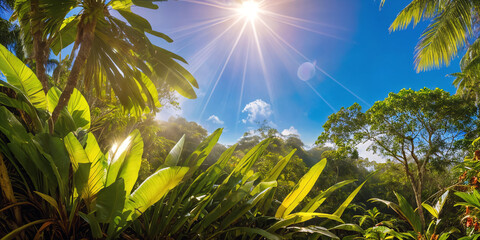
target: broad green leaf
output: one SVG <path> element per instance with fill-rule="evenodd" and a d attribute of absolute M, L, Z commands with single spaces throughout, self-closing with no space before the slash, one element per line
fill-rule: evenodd
<path fill-rule="evenodd" d="M 37 108 L 42 109 L 46 109 L 46 100 L 42 85 L 31 69 L 27 67 L 24 63 L 15 56 L 6 48 L 0 44 L 0 71 L 6 78 L 9 83 L 21 90 L 24 95 L 27 96 L 29 101 Z"/>
<path fill-rule="evenodd" d="M 66 197 L 65 193 L 66 194 L 68 186 L 68 178 L 70 167 L 70 160 L 69 155 L 64 145 L 64 142 L 60 138 L 54 137 L 46 133 L 37 134 L 37 135 L 33 138 L 33 142 L 37 148 L 37 149 L 50 164 L 50 166 L 58 184 L 59 188 L 60 196 Z M 49 177 L 54 177 L 52 176 L 46 176 Z"/>
<path fill-rule="evenodd" d="M 325 218 L 336 221 L 341 223 L 345 223 L 337 216 L 332 214 L 318 213 L 311 213 L 299 212 L 297 213 L 291 214 L 285 217 L 267 229 L 267 231 L 272 233 L 281 228 L 304 222 L 314 218 Z"/>
<path fill-rule="evenodd" d="M 158 6 L 154 4 L 153 5 L 153 0 L 132 0 L 132 3 L 137 6 L 151 9 L 158 9 Z"/>
<path fill-rule="evenodd" d="M 69 133 L 68 135 L 64 137 L 64 143 L 67 150 L 68 151 L 74 172 L 78 170 L 78 165 L 82 163 L 90 163 L 90 162 L 85 151 L 82 146 L 73 133 Z"/>
<path fill-rule="evenodd" d="M 140 133 L 136 128 L 121 144 L 115 144 L 111 149 L 108 158 L 108 167 L 106 181 L 107 186 L 114 182 L 119 178 L 123 178 L 125 182 L 125 189 L 127 194 L 129 195 L 138 177 L 138 173 L 140 168 L 143 152 L 143 141 L 140 135 Z"/>
<path fill-rule="evenodd" d="M 398 206 L 401 214 L 408 222 L 411 225 L 415 232 L 422 232 L 423 227 L 421 222 L 420 217 L 414 210 L 413 208 L 403 196 L 395 192 L 395 194 L 398 200 L 399 204 Z"/>
<path fill-rule="evenodd" d="M 151 206 L 157 202 L 167 194 L 168 192 L 179 184 L 189 169 L 188 167 L 170 167 L 159 170 L 146 179 L 131 195 L 128 200 L 126 208 L 128 210 L 132 210 L 132 214 L 129 218 L 135 219 L 136 218 Z"/>
<path fill-rule="evenodd" d="M 86 142 L 85 151 L 89 160 L 91 164 L 88 183 L 88 197 L 95 195 L 98 191 L 102 189 L 105 183 L 106 172 L 107 166 L 106 160 L 104 155 L 101 151 L 96 140 L 94 135 L 92 133 L 88 133 Z"/>
<path fill-rule="evenodd" d="M 79 162 L 77 171 L 74 172 L 73 177 L 74 184 L 76 191 L 80 197 L 85 197 L 88 193 L 88 183 L 90 171 L 91 163 L 80 163 Z"/>
<path fill-rule="evenodd" d="M 143 152 L 144 143 L 139 131 L 135 129 L 129 136 L 132 140 L 130 145 L 127 151 L 124 162 L 119 170 L 117 178 L 123 178 L 125 182 L 125 188 L 127 196 L 130 195 L 134 185 L 137 180 L 139 171 L 140 170 Z"/>
<path fill-rule="evenodd" d="M 275 215 L 276 218 L 283 218 L 291 213 L 305 197 L 310 191 L 314 185 L 326 165 L 327 161 L 325 158 L 312 167 L 299 181 L 295 187 L 290 193 L 284 200 L 278 209 Z"/>
<path fill-rule="evenodd" d="M 182 136 L 182 137 L 171 150 L 167 156 L 165 160 L 163 165 L 160 167 L 159 168 L 175 166 L 177 165 L 180 159 L 181 154 L 183 149 L 184 141 L 185 143 L 185 135 Z"/>
<path fill-rule="evenodd" d="M 2 105 L 22 110 L 27 113 L 30 117 L 35 128 L 37 132 L 42 132 L 43 128 L 42 121 L 36 108 L 32 105 L 28 99 L 19 89 L 12 85 L 6 82 L 0 81 L 0 86 L 10 88 L 14 90 L 16 94 L 16 98 L 12 98 L 8 96 L 4 93 L 0 93 L 0 105 Z"/>
<path fill-rule="evenodd" d="M 82 217 L 82 219 L 90 225 L 90 227 L 92 234 L 93 237 L 98 239 L 102 237 L 103 236 L 101 228 L 99 223 L 96 217 L 95 216 L 94 212 L 87 214 L 80 212 L 79 213 L 80 217 Z"/>
<path fill-rule="evenodd" d="M 121 216 L 124 209 L 126 198 L 124 180 L 120 178 L 109 186 L 99 191 L 97 195 L 96 204 L 96 217 L 100 223 L 111 223 L 116 217 Z"/>
<path fill-rule="evenodd" d="M 66 107 L 72 118 L 75 124 L 75 127 L 78 128 L 89 129 L 91 120 L 90 112 L 90 108 L 87 101 L 80 92 L 76 89 L 74 89 L 72 94 Z M 48 108 L 49 112 L 53 112 L 58 103 L 59 97 L 61 95 L 61 91 L 56 87 L 52 87 L 49 91 L 47 95 Z"/>
<path fill-rule="evenodd" d="M 143 32 L 148 30 L 152 30 L 152 28 L 149 22 L 144 18 L 134 13 L 129 10 L 121 9 L 116 10 L 119 12 L 121 16 L 125 18 L 131 26 L 138 29 Z"/>

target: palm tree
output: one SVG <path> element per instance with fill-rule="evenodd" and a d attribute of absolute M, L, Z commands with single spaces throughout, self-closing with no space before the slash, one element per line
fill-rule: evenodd
<path fill-rule="evenodd" d="M 160 85 L 165 81 L 182 95 L 191 98 L 196 97 L 193 87 L 198 88 L 198 84 L 191 74 L 180 65 L 177 61 L 187 62 L 184 59 L 151 43 L 146 33 L 172 41 L 168 36 L 153 30 L 147 20 L 131 11 L 132 1 L 108 0 L 66 0 L 61 2 L 53 0 L 31 0 L 20 2 L 16 5 L 15 14 L 19 21 L 26 46 L 30 46 L 34 50 L 37 68 L 37 74 L 42 82 L 42 74 L 45 75 L 45 68 L 50 50 L 59 55 L 64 47 L 74 44 L 70 56 L 72 64 L 68 78 L 58 103 L 52 114 L 53 122 L 57 120 L 60 112 L 66 105 L 75 87 L 90 93 L 94 88 L 97 96 L 107 96 L 113 91 L 120 102 L 130 114 L 138 114 L 143 111 L 153 111 L 159 108 L 158 93 L 155 85 Z M 153 0 L 135 1 L 143 7 L 157 8 Z M 112 10 L 117 11 L 127 22 L 123 21 L 109 14 Z M 67 14 L 73 16 L 66 18 Z"/>
<path fill-rule="evenodd" d="M 421 37 L 416 47 L 415 63 L 417 71 L 424 71 L 434 67 L 439 67 L 442 65 L 449 65 L 452 59 L 456 56 L 463 47 L 467 46 L 471 40 L 475 41 L 478 37 L 476 29 L 480 26 L 478 23 L 480 2 L 473 0 L 412 0 L 398 15 L 390 27 L 390 31 L 395 31 L 404 29 L 411 25 L 416 26 L 420 21 L 431 20 Z M 383 6 L 385 0 L 381 0 L 381 6 Z"/>

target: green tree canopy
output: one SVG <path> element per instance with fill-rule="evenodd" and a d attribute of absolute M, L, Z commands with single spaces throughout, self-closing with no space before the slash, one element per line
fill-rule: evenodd
<path fill-rule="evenodd" d="M 360 143 L 368 141 L 372 143 L 370 147 L 373 151 L 401 164 L 412 187 L 419 212 L 423 216 L 421 204 L 423 199 L 421 195 L 427 168 L 432 165 L 445 166 L 455 159 L 460 159 L 457 154 L 461 151 L 455 144 L 460 140 L 466 138 L 475 130 L 476 118 L 476 108 L 468 101 L 464 100 L 457 96 L 452 96 L 446 91 L 439 89 L 432 90 L 425 88 L 418 91 L 404 89 L 397 93 L 390 93 L 385 100 L 376 102 L 371 108 L 364 112 L 359 104 L 355 104 L 348 108 L 343 108 L 338 112 L 329 116 L 328 121 L 323 125 L 324 131 L 319 137 L 317 143 L 333 142 L 338 146 L 354 146 Z"/>

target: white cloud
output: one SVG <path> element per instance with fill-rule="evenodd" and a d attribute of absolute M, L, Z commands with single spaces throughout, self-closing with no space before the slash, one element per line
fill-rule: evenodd
<path fill-rule="evenodd" d="M 381 156 L 376 154 L 374 154 L 370 149 L 370 151 L 366 149 L 373 143 L 371 141 L 367 141 L 367 142 L 356 145 L 359 156 L 363 158 L 367 158 L 371 161 L 376 161 L 374 162 L 383 163 L 387 161 Z"/>
<path fill-rule="evenodd" d="M 209 121 L 210 121 L 216 124 L 218 124 L 223 125 L 224 123 L 224 121 L 220 120 L 218 116 L 214 115 L 212 115 L 206 120 Z"/>
<path fill-rule="evenodd" d="M 257 121 L 262 121 L 268 118 L 273 112 L 271 108 L 270 104 L 267 103 L 260 99 L 255 100 L 255 101 L 248 103 L 245 107 L 242 112 L 247 112 L 248 114 L 247 118 L 242 120 L 243 123 L 250 122 L 250 123 L 254 123 Z"/>
<path fill-rule="evenodd" d="M 301 136 L 300 135 L 297 129 L 296 129 L 292 126 L 288 129 L 285 129 L 280 133 L 284 136 L 293 135 Z"/>

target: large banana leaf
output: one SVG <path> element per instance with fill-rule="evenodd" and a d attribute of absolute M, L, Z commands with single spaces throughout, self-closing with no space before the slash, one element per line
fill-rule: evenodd
<path fill-rule="evenodd" d="M 78 128 L 89 129 L 91 120 L 90 109 L 88 103 L 81 93 L 76 89 L 74 89 L 72 94 L 66 107 L 72 118 L 75 124 L 75 127 Z M 59 97 L 61 95 L 61 91 L 58 88 L 54 87 L 49 90 L 47 95 L 48 109 L 49 112 L 53 112 L 58 103 Z M 74 131 L 77 129 L 71 129 Z"/>
<path fill-rule="evenodd" d="M 96 203 L 96 215 L 99 222 L 104 223 L 111 223 L 116 217 L 121 216 L 124 210 L 126 198 L 124 180 L 120 178 L 109 186 L 99 191 L 97 196 Z"/>
<path fill-rule="evenodd" d="M 310 191 L 326 165 L 327 161 L 325 158 L 312 167 L 299 181 L 295 187 L 290 193 L 284 200 L 278 209 L 275 215 L 276 218 L 283 218 L 291 213 L 305 197 Z"/>
<path fill-rule="evenodd" d="M 143 152 L 143 147 L 144 145 L 138 129 L 135 129 L 121 144 L 117 144 L 113 146 L 109 154 L 108 163 L 106 182 L 107 186 L 111 184 L 120 178 L 123 178 L 125 182 L 125 190 L 128 197 L 138 177 L 138 173 L 140 168 Z"/>
<path fill-rule="evenodd" d="M 160 170 L 156 172 L 149 177 L 131 194 L 127 202 L 126 209 L 132 211 L 130 218 L 135 219 L 147 209 L 154 204 L 160 200 L 170 190 L 177 186 L 183 178 L 190 168 L 186 167 L 168 167 Z"/>
<path fill-rule="evenodd" d="M 101 151 L 95 137 L 92 133 L 89 133 L 87 137 L 85 149 L 88 159 L 91 164 L 88 183 L 88 193 L 90 197 L 94 195 L 104 187 L 105 181 L 107 165 L 106 159 L 104 155 Z"/>
<path fill-rule="evenodd" d="M 42 85 L 32 70 L 27 67 L 24 63 L 9 51 L 4 46 L 0 44 L 0 71 L 6 78 L 9 83 L 21 90 L 24 95 L 27 96 L 29 101 L 37 108 L 42 109 L 46 109 L 46 100 Z"/>

